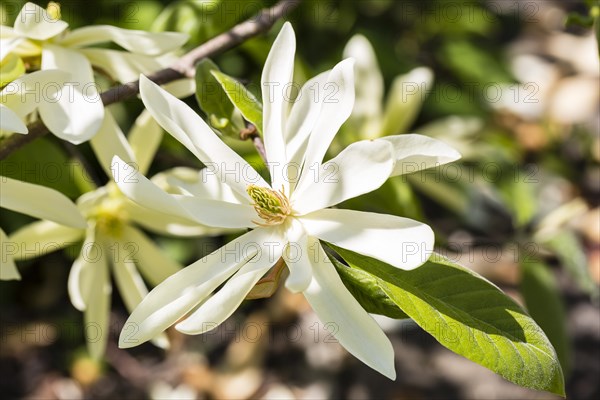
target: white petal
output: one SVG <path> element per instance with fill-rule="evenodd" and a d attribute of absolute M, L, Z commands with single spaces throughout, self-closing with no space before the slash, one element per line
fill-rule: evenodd
<path fill-rule="evenodd" d="M 295 293 L 303 291 L 308 287 L 312 279 L 312 267 L 308 249 L 310 249 L 309 238 L 302 225 L 298 220 L 294 220 L 288 232 L 288 244 L 282 256 L 288 268 L 290 273 L 285 283 L 287 289 Z"/>
<path fill-rule="evenodd" d="M 303 293 L 323 324 L 328 325 L 339 342 L 343 346 L 352 354 L 367 365 L 391 379 L 395 379 L 394 358 L 394 351 L 389 340 L 375 321 L 360 305 L 344 286 L 333 265 L 319 244 L 312 260 L 313 264 L 313 278 L 311 284 Z"/>
<path fill-rule="evenodd" d="M 0 33 L 0 37 L 2 37 L 0 40 L 0 62 L 4 61 L 5 57 L 6 57 L 24 41 L 25 39 L 21 37 L 4 37 L 4 28 Z"/>
<path fill-rule="evenodd" d="M 296 44 L 294 31 L 290 23 L 286 21 L 274 42 L 266 60 L 261 77 L 263 106 L 263 130 L 265 150 L 272 176 L 272 186 L 278 189 L 289 184 L 283 177 L 282 172 L 287 162 L 284 140 L 285 117 L 289 106 L 289 89 L 288 84 L 293 80 L 294 58 Z"/>
<path fill-rule="evenodd" d="M 179 331 L 188 334 L 200 334 L 211 330 L 215 328 L 233 314 L 251 290 L 265 273 L 276 263 L 281 256 L 285 245 L 281 240 L 276 243 L 277 239 L 272 238 L 263 243 L 275 244 L 273 247 L 266 247 L 262 244 L 261 249 L 258 254 L 231 277 L 223 287 L 207 300 L 196 310 L 188 317 L 174 327 Z"/>
<path fill-rule="evenodd" d="M 105 49 L 88 48 L 79 50 L 80 53 L 85 56 L 94 67 L 98 68 L 116 81 L 124 83 L 134 81 L 138 79 L 140 74 L 150 74 L 159 70 L 167 67 L 166 63 L 161 63 L 157 57 L 137 54 L 132 54 L 124 51 Z"/>
<path fill-rule="evenodd" d="M 384 137 L 378 140 L 386 141 L 392 144 L 394 149 L 394 157 L 396 162 L 391 176 L 395 176 L 429 168 L 455 161 L 461 157 L 460 153 L 442 141 L 425 136 L 416 134 L 406 134 Z"/>
<path fill-rule="evenodd" d="M 325 96 L 322 92 L 331 71 L 325 71 L 306 82 L 302 87 L 292 107 L 285 126 L 284 135 L 284 139 L 286 146 L 286 154 L 288 159 L 288 163 L 293 167 L 300 167 L 303 160 L 307 144 L 315 123 L 320 113 Z M 289 177 L 291 181 L 294 177 Z"/>
<path fill-rule="evenodd" d="M 145 278 L 152 286 L 156 286 L 170 276 L 180 271 L 182 268 L 179 264 L 168 257 L 143 233 L 139 230 L 130 226 L 124 226 L 123 233 L 124 242 L 127 246 L 123 249 L 125 258 L 135 263 Z"/>
<path fill-rule="evenodd" d="M 28 133 L 27 127 L 18 115 L 13 111 L 9 108 L 0 103 L 0 130 L 13 133 L 25 134 Z"/>
<path fill-rule="evenodd" d="M 93 283 L 89 288 L 87 295 L 87 303 L 84 312 L 84 316 L 85 332 L 87 341 L 88 349 L 92 358 L 99 359 L 103 357 L 109 335 L 109 322 L 110 304 L 112 288 L 109 277 L 108 261 L 105 254 L 109 252 L 108 248 L 103 248 L 97 260 L 88 260 L 91 270 L 89 273 Z"/>
<path fill-rule="evenodd" d="M 145 106 L 160 125 L 194 154 L 224 182 L 245 198 L 249 198 L 246 192 L 247 185 L 252 184 L 266 187 L 268 185 L 246 161 L 226 145 L 198 115 L 184 103 L 164 90 L 144 76 L 140 76 L 140 93 Z"/>
<path fill-rule="evenodd" d="M 133 152 L 123 133 L 109 110 L 105 110 L 103 122 L 97 134 L 91 139 L 90 144 L 100 164 L 106 173 L 110 176 L 111 174 L 112 158 L 116 155 L 122 160 L 128 163 L 135 164 L 136 162 Z"/>
<path fill-rule="evenodd" d="M 17 16 L 14 25 L 14 30 L 18 35 L 37 40 L 46 40 L 55 36 L 61 33 L 68 27 L 67 23 L 61 20 L 52 19 L 46 10 L 41 7 L 30 2 L 28 2 L 23 7 Z"/>
<path fill-rule="evenodd" d="M 134 165 L 128 164 L 122 160 L 118 156 L 114 156 L 112 164 L 112 173 L 114 181 L 125 196 L 142 206 L 158 212 L 179 217 L 189 221 L 194 221 L 193 217 L 176 201 L 173 195 L 167 193 L 160 188 L 137 171 Z"/>
<path fill-rule="evenodd" d="M 0 206 L 11 210 L 29 215 L 37 218 L 50 220 L 61 224 L 79 228 L 85 228 L 87 223 L 74 204 L 65 196 L 61 193 L 57 191 L 44 186 L 23 182 L 6 177 L 0 177 L 2 188 L 0 191 Z"/>
<path fill-rule="evenodd" d="M 380 187 L 388 178 L 394 166 L 393 147 L 386 141 L 360 141 L 352 144 L 342 151 L 338 156 L 316 168 L 305 169 L 302 174 L 301 179 L 292 195 L 292 205 L 297 214 L 304 214 L 335 205 L 343 201 L 374 190 Z"/>
<path fill-rule="evenodd" d="M 94 284 L 94 275 L 93 273 L 94 263 L 100 259 L 104 250 L 95 241 L 95 235 L 94 228 L 90 227 L 87 231 L 81 252 L 73 264 L 68 279 L 68 292 L 71 302 L 75 308 L 81 311 L 85 310 L 88 302 L 89 295 L 91 288 Z"/>
<path fill-rule="evenodd" d="M 244 204 L 224 202 L 219 200 L 205 199 L 191 196 L 173 195 L 176 200 L 195 220 L 204 225 L 211 227 L 235 229 L 242 228 L 255 228 L 257 224 L 252 221 L 256 220 L 260 220 L 253 206 Z"/>
<path fill-rule="evenodd" d="M 256 254 L 258 247 L 254 243 L 262 243 L 266 236 L 264 230 L 256 229 L 234 240 L 220 249 L 201 259 L 168 278 L 149 293 L 131 314 L 122 331 L 119 340 L 119 347 L 124 348 L 136 346 L 156 336 L 177 321 L 203 300 L 221 284 Z"/>
<path fill-rule="evenodd" d="M 103 122 L 104 108 L 93 76 L 93 72 L 89 62 L 81 53 L 53 45 L 45 44 L 42 51 L 42 69 L 58 69 L 68 71 L 72 74 L 72 81 L 55 92 L 53 101 L 42 102 L 39 106 L 40 116 L 50 131 L 60 138 L 78 144 L 88 140 L 95 135 Z"/>
<path fill-rule="evenodd" d="M 58 41 L 62 46 L 71 46 L 82 47 L 112 41 L 127 50 L 133 53 L 155 56 L 178 49 L 188 40 L 189 36 L 183 33 L 167 32 L 156 33 L 137 30 L 124 29 L 107 25 L 96 25 L 76 29 L 70 32 Z"/>
<path fill-rule="evenodd" d="M 382 107 L 384 91 L 384 83 L 377 60 L 375 52 L 367 38 L 362 35 L 358 34 L 352 37 L 347 44 L 344 50 L 343 57 L 346 58 L 351 57 L 356 60 L 355 69 L 355 80 L 356 100 L 353 111 L 347 122 L 352 129 L 355 129 L 359 137 L 363 138 L 379 136 L 379 126 L 381 122 Z"/>
<path fill-rule="evenodd" d="M 84 230 L 61 225 L 51 221 L 37 221 L 20 228 L 10 235 L 10 241 L 16 246 L 14 254 L 16 260 L 31 259 L 64 248 L 81 240 L 85 232 Z"/>
<path fill-rule="evenodd" d="M 0 258 L 1 256 L 0 265 L 0 280 L 20 280 L 21 278 L 12 256 L 15 249 L 15 245 L 7 237 L 4 231 L 0 227 Z"/>
<path fill-rule="evenodd" d="M 339 63 L 332 69 L 327 81 L 319 90 L 324 97 L 320 114 L 316 122 L 309 140 L 306 151 L 304 165 L 304 170 L 322 162 L 324 157 L 331 142 L 341 126 L 351 114 L 354 103 L 355 94 L 354 91 L 354 59 L 346 59 Z"/>
<path fill-rule="evenodd" d="M 163 137 L 163 131 L 148 111 L 144 110 L 136 119 L 133 126 L 130 131 L 128 136 L 128 140 L 131 146 L 140 173 L 145 174 L 149 168 Z"/>
<path fill-rule="evenodd" d="M 381 129 L 378 135 L 389 135 L 402 133 L 411 126 L 421 108 L 422 104 L 430 90 L 433 80 L 433 73 L 429 68 L 423 67 L 419 67 L 414 69 L 407 74 L 397 77 L 392 84 L 386 105 Z"/>
<path fill-rule="evenodd" d="M 423 264 L 430 256 L 433 249 L 434 235 L 430 227 L 425 224 L 409 219 L 390 215 L 339 209 L 323 209 L 301 218 L 301 220 L 309 234 L 346 249 L 380 260 L 400 269 L 411 270 Z"/>

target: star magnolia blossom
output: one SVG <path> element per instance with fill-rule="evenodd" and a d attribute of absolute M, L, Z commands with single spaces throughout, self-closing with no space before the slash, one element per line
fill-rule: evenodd
<path fill-rule="evenodd" d="M 327 208 L 350 198 L 375 190 L 391 176 L 401 173 L 403 161 L 409 160 L 425 168 L 457 159 L 459 154 L 441 142 L 416 135 L 408 135 L 354 143 L 330 161 L 323 163 L 323 158 L 332 139 L 352 110 L 354 99 L 353 62 L 348 59 L 307 82 L 293 105 L 286 101 L 285 89 L 292 80 L 295 48 L 295 38 L 292 26 L 286 23 L 272 47 L 262 74 L 263 96 L 264 143 L 272 177 L 270 186 L 237 154 L 223 143 L 204 121 L 188 107 L 143 76 L 140 80 L 141 97 L 148 110 L 165 129 L 208 166 L 205 174 L 216 176 L 228 198 L 201 197 L 190 192 L 186 195 L 169 195 L 118 158 L 114 159 L 115 181 L 127 196 L 146 207 L 163 210 L 176 217 L 193 218 L 208 226 L 253 229 L 169 278 L 149 293 L 131 315 L 121 334 L 119 345 L 123 347 L 135 346 L 153 337 L 185 316 L 174 328 L 184 333 L 199 334 L 211 330 L 232 314 L 263 275 L 282 257 L 290 271 L 285 287 L 294 292 L 302 292 L 322 321 L 337 324 L 335 336 L 346 349 L 368 365 L 391 378 L 395 377 L 392 346 L 378 325 L 346 289 L 318 239 L 382 260 L 402 269 L 412 269 L 426 261 L 433 246 L 434 234 L 428 226 L 416 221 L 389 215 Z M 309 96 L 316 84 L 319 89 L 336 88 L 335 96 Z"/>
<path fill-rule="evenodd" d="M 70 73 L 67 85 L 62 85 L 55 91 L 40 90 L 41 95 L 52 97 L 52 101 L 44 102 L 38 105 L 40 116 L 51 132 L 61 138 L 77 144 L 90 139 L 98 130 L 103 121 L 104 109 L 94 79 L 92 65 L 117 80 L 123 82 L 134 80 L 139 73 L 149 73 L 158 69 L 165 64 L 155 57 L 179 48 L 187 39 L 187 35 L 169 32 L 161 33 L 152 33 L 134 30 L 128 30 L 106 25 L 90 26 L 69 31 L 67 23 L 57 18 L 44 9 L 32 3 L 26 3 L 18 14 L 13 28 L 5 26 L 0 26 L 0 38 L 3 44 L 12 41 L 15 45 L 11 52 L 21 57 L 32 68 L 39 68 L 43 70 L 56 69 Z M 128 51 L 123 51 L 86 47 L 111 41 Z M 53 4 L 50 10 L 55 9 L 59 5 Z"/>
<path fill-rule="evenodd" d="M 109 275 L 111 269 L 117 287 L 128 310 L 132 311 L 148 292 L 142 276 L 153 286 L 181 269 L 179 265 L 165 256 L 136 225 L 142 226 L 157 233 L 180 236 L 197 236 L 209 233 L 223 233 L 185 220 L 178 220 L 160 212 L 145 209 L 127 199 L 113 182 L 79 197 L 76 206 L 69 202 L 68 207 L 56 191 L 51 197 L 23 189 L 30 184 L 10 180 L 6 188 L 2 182 L 2 206 L 45 219 L 25 226 L 10 235 L 6 241 L 7 253 L 17 260 L 28 259 L 59 249 L 83 240 L 82 250 L 72 267 L 68 283 L 68 290 L 72 303 L 78 310 L 83 311 L 90 353 L 97 358 L 104 353 L 108 329 L 111 287 Z M 141 114 L 130 133 L 129 143 L 108 111 L 101 129 L 93 139 L 92 144 L 99 161 L 108 173 L 112 156 L 116 154 L 136 165 L 143 171 L 147 170 L 162 137 L 162 130 L 147 112 Z M 168 343 L 164 335 L 157 335 L 153 343 L 164 348 Z M 50 218 L 51 213 L 60 213 L 62 218 Z"/>

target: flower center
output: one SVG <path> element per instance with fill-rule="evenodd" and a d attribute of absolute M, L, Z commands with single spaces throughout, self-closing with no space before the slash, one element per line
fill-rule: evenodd
<path fill-rule="evenodd" d="M 94 201 L 95 204 L 90 208 L 87 214 L 88 218 L 95 220 L 97 229 L 102 232 L 107 236 L 113 237 L 117 237 L 121 236 L 124 227 L 127 223 L 129 219 L 129 215 L 125 207 L 126 200 L 115 185 L 107 185 L 108 191 Z"/>
<path fill-rule="evenodd" d="M 247 186 L 247 192 L 254 202 L 253 206 L 259 216 L 264 222 L 252 221 L 258 225 L 265 226 L 277 225 L 283 223 L 287 217 L 291 214 L 292 210 L 289 201 L 282 191 L 276 191 L 268 188 L 252 185 Z"/>

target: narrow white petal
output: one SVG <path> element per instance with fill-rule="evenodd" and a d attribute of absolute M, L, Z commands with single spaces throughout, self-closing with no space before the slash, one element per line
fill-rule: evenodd
<path fill-rule="evenodd" d="M 108 248 L 103 248 L 97 260 L 88 260 L 91 267 L 90 276 L 93 282 L 87 294 L 87 303 L 84 312 L 84 324 L 88 350 L 92 358 L 99 359 L 103 357 L 108 339 L 109 335 L 109 320 L 111 296 L 112 289 L 109 277 L 109 272 L 108 261 L 105 254 L 109 252 Z"/>
<path fill-rule="evenodd" d="M 72 80 L 55 92 L 53 100 L 40 103 L 39 110 L 41 118 L 52 133 L 62 139 L 78 144 L 88 140 L 96 134 L 102 124 L 104 115 L 104 108 L 93 76 L 93 72 L 89 62 L 81 53 L 54 45 L 44 44 L 42 52 L 42 69 L 58 69 L 71 72 Z M 46 90 L 43 95 L 49 96 Z"/>
<path fill-rule="evenodd" d="M 298 186 L 292 195 L 292 204 L 295 211 L 300 215 L 335 205 L 343 201 L 372 191 L 380 187 L 388 178 L 394 166 L 394 160 L 393 147 L 386 141 L 360 141 L 352 144 L 345 149 L 336 157 L 316 168 L 311 167 L 303 172 Z"/>
<path fill-rule="evenodd" d="M 189 221 L 194 221 L 193 217 L 176 201 L 173 195 L 167 193 L 137 171 L 134 165 L 128 164 L 122 160 L 118 156 L 114 156 L 112 164 L 112 174 L 115 182 L 123 194 L 138 204 L 149 209 L 169 215 L 173 215 Z"/>
<path fill-rule="evenodd" d="M 13 254 L 15 246 L 12 241 L 8 239 L 4 231 L 0 227 L 0 258 L 1 256 L 0 265 L 0 280 L 21 280 L 21 277 L 16 266 L 14 261 Z"/>
<path fill-rule="evenodd" d="M 160 125 L 187 148 L 225 183 L 245 198 L 249 198 L 246 192 L 247 185 L 252 184 L 268 187 L 268 185 L 264 180 L 247 162 L 224 143 L 202 119 L 190 108 L 184 103 L 142 75 L 140 79 L 140 93 L 145 106 Z"/>
<path fill-rule="evenodd" d="M 160 69 L 167 67 L 166 63 L 160 61 L 161 59 L 154 56 L 149 56 L 129 53 L 124 51 L 95 48 L 89 48 L 85 49 L 80 49 L 79 52 L 86 57 L 93 66 L 101 70 L 116 81 L 124 83 L 134 81 L 138 79 L 140 74 L 150 74 Z"/>
<path fill-rule="evenodd" d="M 22 227 L 11 234 L 9 238 L 12 246 L 15 246 L 13 253 L 16 260 L 30 259 L 53 252 L 74 244 L 82 239 L 85 233 L 85 229 L 79 229 L 61 225 L 51 221 L 37 221 Z"/>
<path fill-rule="evenodd" d="M 231 277 L 222 288 L 206 301 L 188 317 L 174 327 L 179 331 L 188 334 L 202 334 L 215 328 L 223 322 L 234 313 L 251 290 L 265 273 L 278 261 L 283 251 L 285 244 L 280 241 L 276 245 L 274 240 L 270 239 L 268 243 L 272 243 L 276 246 L 268 247 L 262 247 L 258 254 L 254 258 L 250 260 Z"/>
<path fill-rule="evenodd" d="M 23 182 L 7 177 L 0 177 L 2 188 L 0 191 L 0 206 L 11 210 L 29 215 L 37 218 L 50 220 L 61 224 L 78 228 L 85 228 L 87 223 L 75 205 L 65 196 L 61 193 L 57 191 L 44 186 Z"/>
<path fill-rule="evenodd" d="M 178 49 L 188 40 L 189 36 L 183 33 L 167 32 L 156 33 L 137 30 L 124 29 L 107 25 L 96 25 L 76 29 L 70 32 L 58 41 L 63 46 L 71 47 L 69 46 L 82 47 L 112 41 L 127 50 L 133 53 L 155 56 Z"/>
<path fill-rule="evenodd" d="M 23 37 L 6 37 L 5 39 L 4 32 L 4 28 L 0 33 L 0 62 L 4 61 L 5 58 L 25 40 Z"/>
<path fill-rule="evenodd" d="M 395 379 L 394 356 L 394 350 L 389 340 L 375 321 L 360 305 L 344 286 L 333 265 L 319 244 L 311 260 L 313 264 L 313 278 L 310 285 L 304 292 L 306 298 L 323 324 L 329 325 L 329 328 L 342 346 L 364 363 L 391 379 Z"/>
<path fill-rule="evenodd" d="M 131 146 L 140 173 L 145 174 L 148 170 L 160 145 L 163 135 L 163 130 L 158 124 L 147 110 L 144 110 L 136 119 L 133 126 L 130 131 L 128 136 L 128 140 Z"/>
<path fill-rule="evenodd" d="M 139 230 L 130 226 L 125 226 L 123 230 L 123 239 L 124 248 L 123 257 L 130 261 L 135 263 L 140 271 L 146 279 L 152 286 L 156 286 L 170 276 L 180 271 L 183 267 L 168 257 L 143 233 Z"/>
<path fill-rule="evenodd" d="M 116 155 L 122 160 L 128 163 L 135 164 L 136 162 L 133 151 L 123 133 L 109 110 L 105 110 L 103 122 L 97 134 L 91 139 L 90 144 L 100 164 L 106 173 L 110 176 L 111 174 L 112 158 Z"/>
<path fill-rule="evenodd" d="M 304 170 L 322 162 L 329 146 L 341 126 L 351 114 L 354 103 L 355 96 L 354 87 L 354 59 L 346 59 L 337 64 L 331 71 L 326 82 L 320 90 L 324 96 L 320 114 L 315 124 L 307 146 L 304 164 Z"/>
<path fill-rule="evenodd" d="M 136 346 L 156 336 L 181 318 L 204 299 L 251 258 L 255 256 L 259 247 L 255 243 L 262 243 L 266 236 L 263 229 L 256 229 L 232 241 L 220 249 L 201 259 L 168 278 L 149 293 L 131 314 L 122 331 L 119 340 L 119 347 L 124 348 Z"/>
<path fill-rule="evenodd" d="M 309 244 L 309 238 L 302 225 L 298 220 L 294 220 L 288 232 L 288 244 L 282 256 L 288 268 L 290 273 L 285 283 L 287 289 L 295 293 L 303 291 L 308 287 L 312 279 L 312 266 L 308 250 L 314 242 Z"/>
<path fill-rule="evenodd" d="M 206 199 L 190 196 L 174 195 L 173 197 L 195 220 L 204 225 L 211 227 L 234 229 L 245 228 L 254 228 L 257 224 L 252 220 L 260 220 L 253 206 L 247 204 L 231 203 L 218 200 Z"/>
<path fill-rule="evenodd" d="M 284 138 L 285 121 L 290 101 L 289 84 L 292 80 L 294 67 L 294 57 L 296 44 L 294 31 L 290 23 L 286 22 L 283 26 L 272 46 L 264 66 L 261 78 L 263 106 L 263 131 L 266 156 L 272 172 L 272 184 L 274 188 L 288 187 L 289 182 L 283 178 L 282 172 L 287 162 Z"/>
<path fill-rule="evenodd" d="M 31 2 L 27 2 L 18 14 L 14 24 L 14 30 L 16 34 L 32 39 L 39 40 L 46 40 L 55 36 L 61 33 L 68 27 L 67 23 L 61 20 L 52 19 L 46 10 L 39 6 Z"/>
<path fill-rule="evenodd" d="M 390 215 L 339 209 L 324 209 L 305 216 L 301 219 L 308 233 L 343 248 L 380 260 L 400 269 L 411 270 L 423 264 L 430 256 L 433 249 L 434 239 L 434 233 L 428 225 L 409 219 Z"/>
<path fill-rule="evenodd" d="M 384 137 L 378 140 L 386 141 L 392 144 L 394 148 L 394 157 L 396 162 L 391 176 L 399 175 L 413 172 L 445 164 L 456 160 L 461 157 L 460 153 L 450 146 L 439 140 L 425 136 L 416 134 L 406 134 Z"/>
<path fill-rule="evenodd" d="M 375 52 L 367 38 L 362 35 L 358 34 L 352 37 L 348 42 L 343 53 L 344 58 L 351 57 L 356 60 L 355 69 L 355 80 L 356 100 L 353 111 L 348 120 L 349 125 L 361 138 L 374 137 L 379 136 L 379 126 L 381 122 L 382 107 L 384 91 L 384 83 L 377 60 Z"/>
<path fill-rule="evenodd" d="M 81 252 L 73 264 L 68 279 L 68 292 L 71 302 L 75 308 L 81 311 L 85 310 L 88 302 L 89 294 L 94 283 L 94 276 L 93 272 L 94 266 L 94 262 L 97 262 L 102 256 L 103 249 L 95 241 L 95 235 L 94 228 L 90 227 L 87 231 Z"/>
<path fill-rule="evenodd" d="M 18 115 L 14 111 L 0 103 L 0 130 L 8 132 L 23 134 L 29 133 L 27 127 Z"/>

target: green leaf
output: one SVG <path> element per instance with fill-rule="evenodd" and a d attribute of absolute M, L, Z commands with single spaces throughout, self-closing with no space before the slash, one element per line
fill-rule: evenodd
<path fill-rule="evenodd" d="M 235 137 L 239 136 L 240 131 L 245 127 L 240 119 L 236 120 L 234 113 L 234 106 L 220 84 L 215 78 L 211 72 L 218 71 L 218 67 L 210 59 L 204 59 L 196 66 L 196 98 L 202 110 L 207 114 L 209 123 L 214 128 L 229 136 Z"/>
<path fill-rule="evenodd" d="M 570 348 L 569 341 L 566 329 L 566 318 L 564 306 L 560 296 L 555 277 L 549 267 L 541 262 L 523 262 L 521 265 L 521 276 L 520 291 L 524 298 L 529 313 L 545 332 L 556 351 L 563 370 L 568 376 L 569 366 Z"/>
<path fill-rule="evenodd" d="M 346 266 L 330 255 L 330 259 L 336 268 L 345 286 L 367 312 L 383 315 L 396 319 L 404 319 L 409 318 L 386 294 L 383 290 L 380 285 L 386 285 L 380 279 L 362 270 Z"/>
<path fill-rule="evenodd" d="M 527 313 L 493 284 L 471 271 L 436 254 L 421 267 L 411 271 L 404 271 L 382 262 L 347 250 L 332 246 L 350 265 L 376 276 L 384 283 L 381 288 L 406 314 L 447 348 L 497 373 L 508 380 L 525 387 L 552 392 L 564 396 L 564 377 L 555 351 L 542 330 Z"/>
<path fill-rule="evenodd" d="M 241 113 L 246 120 L 250 122 L 262 133 L 262 105 L 256 98 L 243 84 L 231 77 L 217 70 L 211 70 L 212 74 L 217 81 L 221 84 L 222 88 L 230 100 Z"/>

